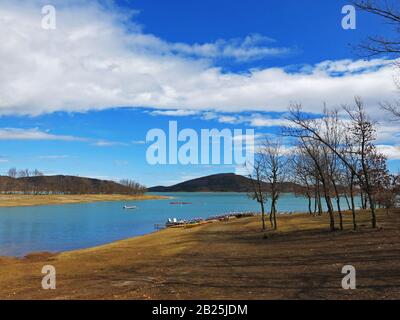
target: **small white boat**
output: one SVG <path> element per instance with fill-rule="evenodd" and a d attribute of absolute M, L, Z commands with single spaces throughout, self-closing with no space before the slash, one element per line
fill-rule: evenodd
<path fill-rule="evenodd" d="M 175 218 L 172 219 L 170 218 L 169 217 L 165 225 L 166 227 L 177 226 L 186 224 L 186 221 L 184 220 L 179 220 L 179 221 Z"/>
<path fill-rule="evenodd" d="M 124 206 L 123 209 L 135 209 L 138 207 L 136 206 Z"/>

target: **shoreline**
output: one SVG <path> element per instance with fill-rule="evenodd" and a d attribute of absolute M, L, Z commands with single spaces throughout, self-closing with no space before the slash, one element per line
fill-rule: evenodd
<path fill-rule="evenodd" d="M 169 196 L 153 195 L 146 195 L 146 194 L 138 196 L 131 195 L 105 194 L 95 194 L 73 195 L 8 195 L 0 194 L 0 208 L 22 207 L 31 206 L 61 205 L 68 204 L 91 203 L 97 202 L 120 201 L 133 201 L 156 200 L 169 199 Z"/>
<path fill-rule="evenodd" d="M 131 240 L 156 234 L 169 229 L 190 229 L 203 226 L 208 224 L 221 223 L 240 219 L 261 217 L 261 213 L 247 211 L 245 212 L 239 212 L 229 213 L 206 217 L 208 218 L 196 218 L 189 220 L 179 220 L 176 224 L 167 226 L 167 222 L 163 227 L 157 228 L 155 227 L 153 231 L 140 235 L 120 239 L 89 247 L 85 247 L 62 251 L 48 251 L 44 250 L 40 251 L 31 251 L 19 256 L 15 255 L 0 255 L 0 263 L 2 259 L 14 259 L 23 260 L 30 257 L 41 256 L 52 256 L 72 252 L 76 252 L 100 248 L 104 246 L 109 246 L 121 242 Z M 278 212 L 278 217 L 309 217 L 309 213 L 298 211 L 299 212 L 294 211 L 292 212 Z M 173 199 L 173 197 L 163 197 L 153 196 L 158 200 Z M 110 200 L 96 200 L 98 201 L 82 202 L 75 202 L 78 203 L 89 203 L 107 201 L 112 201 Z M 152 196 L 148 199 L 140 199 L 143 200 L 153 200 Z M 344 214 L 350 214 L 350 211 L 344 211 Z M 40 205 L 25 205 L 28 206 L 42 206 Z M 69 203 L 62 203 L 65 204 L 74 204 L 74 202 Z M 114 201 L 121 201 L 119 200 L 111 200 Z M 266 219 L 266 223 L 268 223 L 267 218 Z"/>
<path fill-rule="evenodd" d="M 94 246 L 88 247 L 78 248 L 70 250 L 60 251 L 55 251 L 55 252 L 43 250 L 44 251 L 35 251 L 29 252 L 20 256 L 12 255 L 0 255 L 0 263 L 2 259 L 15 259 L 20 260 L 29 259 L 30 257 L 43 256 L 50 256 L 59 255 L 67 253 L 77 252 L 86 250 L 99 249 L 102 247 L 109 246 L 121 242 L 126 241 L 157 234 L 158 233 L 170 229 L 189 229 L 199 227 L 208 224 L 230 221 L 237 219 L 259 217 L 262 215 L 257 213 L 243 212 L 239 212 L 232 214 L 228 214 L 216 216 L 212 216 L 208 218 L 201 219 L 187 220 L 183 223 L 163 227 L 144 234 L 121 239 L 108 242 Z M 290 215 L 304 215 L 304 213 L 293 213 Z"/>
<path fill-rule="evenodd" d="M 175 225 L 166 226 L 166 224 L 161 228 L 155 228 L 150 232 L 140 235 L 119 239 L 94 246 L 78 248 L 62 251 L 48 251 L 44 250 L 40 251 L 32 251 L 20 256 L 12 255 L 0 255 L 0 266 L 2 259 L 10 259 L 23 260 L 38 256 L 56 256 L 76 252 L 97 250 L 106 247 L 117 245 L 118 243 L 137 239 L 144 237 L 153 236 L 171 229 L 180 230 L 191 229 L 211 224 L 223 223 L 252 218 L 261 218 L 261 213 L 255 213 L 248 211 L 246 212 L 240 212 L 230 213 L 213 216 L 206 218 L 196 218 L 192 220 L 181 220 Z M 306 212 L 297 212 L 282 212 L 277 216 L 284 220 L 291 217 L 296 218 L 312 217 Z M 86 202 L 75 202 L 78 203 L 85 203 L 102 202 L 102 200 Z M 344 216 L 350 216 L 350 211 L 343 211 Z M 321 218 L 325 215 L 319 216 L 316 215 L 312 218 Z M 267 227 L 266 232 L 270 231 L 275 233 L 275 230 L 271 230 Z M 160 199 L 171 199 L 174 197 L 166 197 Z M 267 226 L 269 222 L 266 215 L 265 221 L 266 221 Z M 25 205 L 28 206 L 37 206 L 35 205 Z M 121 200 L 112 200 L 116 202 Z M 361 213 L 361 209 L 357 212 Z M 335 216 L 339 213 L 335 212 Z M 74 202 L 69 203 L 74 205 Z"/>
<path fill-rule="evenodd" d="M 306 214 L 295 214 L 279 217 L 279 231 L 261 232 L 259 216 L 234 219 L 178 228 L 168 228 L 141 236 L 116 241 L 99 246 L 53 254 L 41 252 L 33 253 L 24 258 L 0 257 L 0 299 L 228 299 L 308 299 L 312 298 L 341 299 L 400 298 L 400 283 L 396 277 L 400 269 L 395 253 L 400 249 L 398 238 L 400 230 L 400 209 L 395 209 L 387 216 L 382 210 L 377 213 L 380 228 L 373 230 L 370 226 L 370 215 L 366 212 L 359 212 L 358 217 L 360 229 L 355 232 L 351 229 L 351 214 L 344 215 L 345 230 L 332 233 L 329 229 L 327 216 L 310 216 Z M 344 291 L 341 287 L 341 266 L 353 262 L 358 270 L 362 270 L 357 280 L 360 285 L 355 291 Z M 40 270 L 44 264 L 54 265 L 57 270 L 57 290 L 37 290 L 41 280 Z M 265 274 L 275 274 L 266 278 Z"/>
<path fill-rule="evenodd" d="M 206 218 L 193 222 L 185 220 L 185 223 L 170 226 L 157 229 L 145 234 L 120 239 L 93 246 L 53 252 L 44 250 L 40 251 L 35 251 L 29 252 L 20 256 L 10 255 L 0 255 L 0 267 L 2 260 L 12 260 L 21 261 L 28 260 L 32 258 L 35 259 L 38 257 L 50 257 L 68 254 L 81 253 L 87 251 L 96 251 L 104 248 L 117 246 L 121 243 L 132 241 L 142 238 L 156 236 L 164 232 L 168 232 L 168 230 L 183 230 L 196 228 L 211 224 L 223 223 L 230 222 L 241 219 L 257 218 L 261 218 L 261 213 L 253 213 L 250 215 L 238 218 L 231 214 L 222 215 Z M 300 216 L 308 216 L 308 214 L 303 212 L 295 212 L 284 216 L 291 217 Z M 247 212 L 245 213 L 236 213 L 239 214 L 250 214 Z"/>

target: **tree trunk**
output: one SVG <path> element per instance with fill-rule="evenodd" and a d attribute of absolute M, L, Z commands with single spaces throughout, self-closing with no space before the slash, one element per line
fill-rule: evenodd
<path fill-rule="evenodd" d="M 361 203 L 361 207 L 364 211 L 366 209 L 365 198 L 364 194 L 361 190 L 360 195 Z"/>
<path fill-rule="evenodd" d="M 318 208 L 318 196 L 317 191 L 315 191 L 314 200 L 314 212 L 316 215 Z"/>
<path fill-rule="evenodd" d="M 273 215 L 274 225 L 274 229 L 277 230 L 278 228 L 277 224 L 276 211 L 276 200 L 274 200 L 273 207 Z"/>
<path fill-rule="evenodd" d="M 329 193 L 327 189 L 326 183 L 324 179 L 321 180 L 323 180 L 322 183 L 323 187 L 324 195 L 326 202 L 328 210 L 330 221 L 330 229 L 331 231 L 335 231 L 335 227 L 334 212 L 330 196 L 329 197 Z"/>
<path fill-rule="evenodd" d="M 352 177 L 350 184 L 350 188 L 351 206 L 352 213 L 353 225 L 353 229 L 356 230 L 357 230 L 356 215 L 354 199 L 353 186 L 354 182 L 353 181 L 354 178 Z"/>
<path fill-rule="evenodd" d="M 313 214 L 312 209 L 312 202 L 310 194 L 307 193 L 308 203 L 309 214 L 311 215 Z"/>
<path fill-rule="evenodd" d="M 272 205 L 271 205 L 270 220 L 271 228 L 275 229 L 274 228 L 273 217 Z"/>
<path fill-rule="evenodd" d="M 336 196 L 337 207 L 339 215 L 340 225 L 340 230 L 343 230 L 343 218 L 341 209 L 340 200 L 340 195 L 338 191 L 338 189 L 335 182 L 332 181 L 334 188 Z"/>
<path fill-rule="evenodd" d="M 372 228 L 374 228 L 374 230 L 377 226 L 376 213 L 375 207 L 375 203 L 374 200 L 370 191 L 368 193 L 368 197 L 370 204 L 371 214 L 371 218 Z"/>
<path fill-rule="evenodd" d="M 331 231 L 335 231 L 335 224 L 333 208 L 330 196 L 328 195 L 326 195 L 325 198 L 327 204 L 328 210 L 330 221 L 330 229 Z"/>
<path fill-rule="evenodd" d="M 351 210 L 351 207 L 347 193 L 344 193 L 344 195 L 348 208 L 348 210 Z"/>
<path fill-rule="evenodd" d="M 261 208 L 262 212 L 262 230 L 264 231 L 266 230 L 265 221 L 265 210 L 263 201 L 260 201 Z"/>
<path fill-rule="evenodd" d="M 320 216 L 323 214 L 322 201 L 321 195 L 319 193 L 318 198 L 318 212 Z"/>
<path fill-rule="evenodd" d="M 369 174 L 368 170 L 364 157 L 365 157 L 364 148 L 362 150 L 362 162 L 361 160 L 365 181 L 366 192 L 367 194 L 369 203 L 371 211 L 371 218 L 372 228 L 376 228 L 377 225 L 376 221 L 375 202 L 373 198 L 371 184 L 370 186 Z"/>

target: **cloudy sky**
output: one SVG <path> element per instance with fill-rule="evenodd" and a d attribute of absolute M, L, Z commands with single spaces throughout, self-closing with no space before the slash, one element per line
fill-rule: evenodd
<path fill-rule="evenodd" d="M 394 84 L 398 74 L 389 58 L 379 57 L 366 61 L 356 54 L 350 44 L 357 44 L 369 35 L 391 31 L 372 17 L 358 13 L 356 30 L 343 30 L 341 26 L 342 8 L 348 1 L 279 0 L 197 1 L 162 0 L 86 1 L 82 0 L 50 1 L 56 9 L 56 30 L 42 29 L 42 8 L 48 1 L 1 0 L 0 8 L 0 173 L 4 174 L 10 166 L 37 168 L 48 174 L 73 174 L 111 179 L 130 177 L 149 185 L 172 183 L 206 174 L 236 171 L 234 166 L 149 166 L 146 161 L 146 133 L 153 128 L 167 129 L 169 120 L 177 120 L 179 129 L 192 128 L 198 131 L 203 128 L 255 129 L 257 134 L 278 133 L 288 106 L 294 102 L 302 103 L 306 112 L 319 113 L 324 102 L 333 107 L 352 103 L 354 96 L 362 96 L 371 115 L 380 123 L 378 142 L 390 158 L 390 169 L 400 169 L 399 133 L 398 124 L 389 121 L 379 107 L 379 102 L 396 100 L 399 93 Z"/>

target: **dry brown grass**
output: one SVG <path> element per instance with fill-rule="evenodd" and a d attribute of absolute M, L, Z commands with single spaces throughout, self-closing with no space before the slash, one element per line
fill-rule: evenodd
<path fill-rule="evenodd" d="M 0 298 L 5 299 L 225 299 L 400 299 L 400 210 L 393 210 L 388 217 L 384 212 L 379 212 L 379 229 L 371 230 L 368 213 L 359 213 L 360 231 L 351 231 L 351 217 L 346 214 L 345 231 L 332 233 L 328 231 L 328 217 L 311 217 L 305 214 L 279 217 L 280 230 L 276 232 L 268 231 L 266 240 L 260 229 L 260 217 L 236 219 L 230 221 L 210 223 L 190 228 L 171 228 L 148 235 L 89 249 L 62 253 L 57 255 L 45 254 L 35 254 L 21 260 L 10 258 L 0 258 Z M 54 265 L 57 270 L 57 289 L 52 291 L 41 290 L 41 267 L 46 264 Z M 353 264 L 357 270 L 357 290 L 346 291 L 341 288 L 341 267 L 347 264 Z"/>
<path fill-rule="evenodd" d="M 105 201 L 130 201 L 143 200 L 156 199 L 165 198 L 160 196 L 146 195 L 133 196 L 129 195 L 118 195 L 110 194 L 112 195 L 102 194 L 88 194 L 86 195 L 0 195 L 0 207 L 30 206 L 43 205 L 49 205 L 79 203 L 83 203 Z"/>

